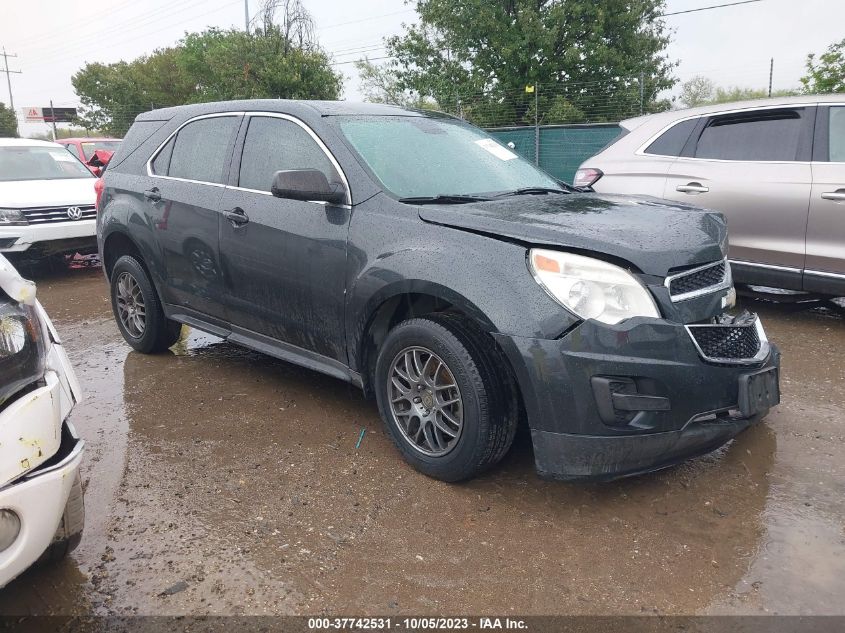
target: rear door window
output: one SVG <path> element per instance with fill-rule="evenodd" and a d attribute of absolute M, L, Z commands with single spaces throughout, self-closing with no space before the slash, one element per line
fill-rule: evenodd
<path fill-rule="evenodd" d="M 274 175 L 277 171 L 307 169 L 314 169 L 323 172 L 329 182 L 340 181 L 337 173 L 327 155 L 306 130 L 289 120 L 274 117 L 251 116 L 241 159 L 238 187 L 267 192 L 270 191 Z"/>
<path fill-rule="evenodd" d="M 797 110 L 770 110 L 751 113 L 731 114 L 713 117 L 703 131 L 698 141 L 694 158 L 746 161 L 795 161 L 798 156 L 803 124 L 802 111 Z"/>
<path fill-rule="evenodd" d="M 232 137 L 239 120 L 237 116 L 223 116 L 196 120 L 182 127 L 177 134 L 170 159 L 167 175 L 171 177 L 210 183 L 224 184 L 224 171 L 230 151 Z"/>
<path fill-rule="evenodd" d="M 169 168 L 172 153 L 175 142 L 175 137 L 172 137 L 167 143 L 158 153 L 152 162 L 152 173 L 156 175 L 167 176 Z"/>
<path fill-rule="evenodd" d="M 688 120 L 679 122 L 667 130 L 651 143 L 643 152 L 647 154 L 679 157 L 699 119 L 690 119 Z"/>
<path fill-rule="evenodd" d="M 845 106 L 831 107 L 829 111 L 829 135 L 828 142 L 830 162 L 845 162 Z"/>

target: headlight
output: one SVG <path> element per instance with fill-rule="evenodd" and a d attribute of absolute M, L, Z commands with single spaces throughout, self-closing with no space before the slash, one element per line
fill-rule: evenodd
<path fill-rule="evenodd" d="M 42 378 L 44 374 L 46 358 L 46 347 L 45 332 L 34 305 L 19 304 L 4 297 L 0 300 L 0 404 L 25 387 Z"/>
<path fill-rule="evenodd" d="M 29 224 L 20 210 L 16 209 L 0 208 L 0 225 L 24 225 Z"/>
<path fill-rule="evenodd" d="M 531 249 L 529 253 L 529 266 L 536 280 L 554 300 L 581 318 L 598 320 L 604 323 L 613 324 L 634 316 L 660 317 L 659 311 L 649 291 L 632 275 L 622 268 L 596 259 L 564 252 L 542 249 Z"/>

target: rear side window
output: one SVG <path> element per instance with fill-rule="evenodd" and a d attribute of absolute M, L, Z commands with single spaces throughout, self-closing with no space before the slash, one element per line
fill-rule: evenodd
<path fill-rule="evenodd" d="M 760 111 L 753 114 L 736 114 L 714 117 L 704 130 L 699 138 L 695 154 L 695 158 L 750 161 L 793 161 L 797 159 L 802 128 L 802 120 L 800 111 L 795 110 Z"/>
<path fill-rule="evenodd" d="M 672 156 L 676 157 L 680 155 L 699 119 L 691 119 L 677 123 L 663 133 L 644 150 L 644 153 L 655 155 Z"/>
<path fill-rule="evenodd" d="M 160 175 L 164 176 L 168 175 L 169 167 L 175 141 L 175 136 L 168 141 L 168 142 L 158 153 L 152 163 L 152 173 L 156 175 Z"/>
<path fill-rule="evenodd" d="M 65 147 L 67 150 L 77 158 L 80 159 L 79 151 L 76 145 L 72 144 L 66 144 Z"/>
<path fill-rule="evenodd" d="M 294 122 L 280 118 L 253 116 L 250 120 L 244 144 L 240 167 L 239 187 L 270 192 L 274 174 L 278 171 L 300 169 L 315 169 L 323 172 L 330 182 L 339 180 L 337 173 L 324 151 L 306 131 Z"/>
<path fill-rule="evenodd" d="M 210 183 L 224 184 L 223 172 L 232 135 L 239 119 L 235 116 L 226 116 L 200 119 L 187 124 L 177 133 L 171 155 L 167 175 L 171 177 Z"/>
<path fill-rule="evenodd" d="M 841 107 L 831 107 L 829 111 L 829 161 L 834 162 L 845 162 L 845 106 Z"/>

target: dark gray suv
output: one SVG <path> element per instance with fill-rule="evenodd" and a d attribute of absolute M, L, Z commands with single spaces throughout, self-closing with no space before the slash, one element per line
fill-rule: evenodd
<path fill-rule="evenodd" d="M 390 435 L 405 458 L 423 473 L 448 481 L 470 478 L 506 455 L 520 422 L 530 427 L 538 471 L 558 479 L 611 478 L 660 468 L 714 449 L 763 417 L 778 400 L 779 354 L 754 314 L 726 315 L 734 298 L 722 215 L 653 199 L 582 192 L 561 184 L 475 127 L 445 115 L 381 105 L 268 100 L 191 105 L 140 114 L 99 185 L 98 239 L 117 324 L 130 345 L 144 353 L 162 351 L 177 341 L 182 323 L 355 384 L 375 398 Z"/>

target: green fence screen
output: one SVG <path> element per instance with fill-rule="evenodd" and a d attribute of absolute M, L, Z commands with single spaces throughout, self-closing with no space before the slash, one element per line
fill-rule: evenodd
<path fill-rule="evenodd" d="M 620 134 L 621 128 L 615 123 L 608 124 L 566 125 L 540 126 L 539 166 L 553 176 L 570 184 L 575 172 L 582 163 L 597 152 Z M 513 142 L 516 152 L 533 162 L 535 158 L 535 127 L 513 127 L 488 129 L 491 134 L 504 143 Z"/>

